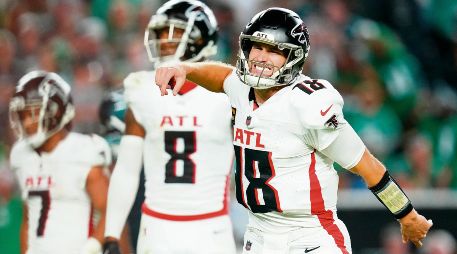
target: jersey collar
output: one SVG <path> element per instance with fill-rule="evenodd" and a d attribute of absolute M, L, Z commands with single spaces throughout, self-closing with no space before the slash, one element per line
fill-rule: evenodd
<path fill-rule="evenodd" d="M 255 98 L 254 89 L 255 88 L 250 88 L 249 94 L 248 97 L 250 104 L 252 101 L 252 109 L 255 110 L 259 107 L 259 106 Z"/>
<path fill-rule="evenodd" d="M 179 95 L 183 95 L 189 92 L 198 86 L 194 83 L 190 81 L 186 80 L 180 91 L 178 93 Z"/>

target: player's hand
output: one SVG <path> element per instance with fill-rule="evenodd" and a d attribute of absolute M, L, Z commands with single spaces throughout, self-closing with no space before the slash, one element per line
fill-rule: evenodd
<path fill-rule="evenodd" d="M 121 254 L 121 253 L 118 241 L 110 238 L 106 239 L 105 238 L 105 242 L 103 245 L 103 254 Z"/>
<path fill-rule="evenodd" d="M 408 215 L 399 220 L 401 226 L 401 230 L 402 238 L 403 242 L 406 243 L 410 241 L 417 247 L 422 247 L 422 241 L 426 236 L 429 230 L 433 224 L 432 220 L 428 220 L 423 216 L 419 214 L 413 209 Z"/>
<path fill-rule="evenodd" d="M 170 64 L 161 66 L 156 69 L 155 82 L 159 87 L 161 91 L 162 96 L 168 94 L 167 89 L 172 88 L 173 90 L 173 95 L 175 95 L 179 92 L 185 81 L 186 77 L 186 72 L 185 68 L 177 63 L 175 63 L 172 65 Z"/>
<path fill-rule="evenodd" d="M 85 243 L 82 247 L 80 254 L 100 254 L 102 250 L 102 247 L 100 242 L 96 239 L 92 237 L 90 237 Z"/>

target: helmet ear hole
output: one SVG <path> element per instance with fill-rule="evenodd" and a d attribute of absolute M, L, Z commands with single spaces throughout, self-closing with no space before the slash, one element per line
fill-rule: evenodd
<path fill-rule="evenodd" d="M 204 44 L 204 39 L 200 38 L 196 40 L 195 43 L 195 44 L 200 46 Z"/>
<path fill-rule="evenodd" d="M 253 45 L 253 42 L 251 40 L 247 39 L 242 39 L 240 43 L 241 50 L 247 55 L 248 55 Z"/>

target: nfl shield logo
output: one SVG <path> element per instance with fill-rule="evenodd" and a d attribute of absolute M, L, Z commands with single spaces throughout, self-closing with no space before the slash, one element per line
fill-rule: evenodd
<path fill-rule="evenodd" d="M 251 123 L 251 121 L 252 117 L 250 116 L 249 115 L 246 119 L 246 124 L 248 127 Z"/>
<path fill-rule="evenodd" d="M 248 251 L 252 250 L 251 249 L 252 243 L 249 241 L 247 241 L 245 246 L 245 250 Z"/>

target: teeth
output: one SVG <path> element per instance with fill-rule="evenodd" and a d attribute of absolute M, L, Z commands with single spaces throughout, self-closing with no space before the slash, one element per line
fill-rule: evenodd
<path fill-rule="evenodd" d="M 254 65 L 254 68 L 259 71 L 268 71 L 272 72 L 273 68 L 272 68 L 268 66 L 264 66 Z"/>
<path fill-rule="evenodd" d="M 261 62 L 257 62 L 259 63 L 253 63 L 251 67 L 251 73 L 257 76 L 259 76 L 268 77 L 272 75 L 274 71 L 274 66 L 272 65 Z"/>
<path fill-rule="evenodd" d="M 259 66 L 255 65 L 255 68 L 258 70 L 263 71 L 264 69 L 267 70 L 271 71 L 273 69 L 271 68 L 266 66 L 264 67 Z"/>

